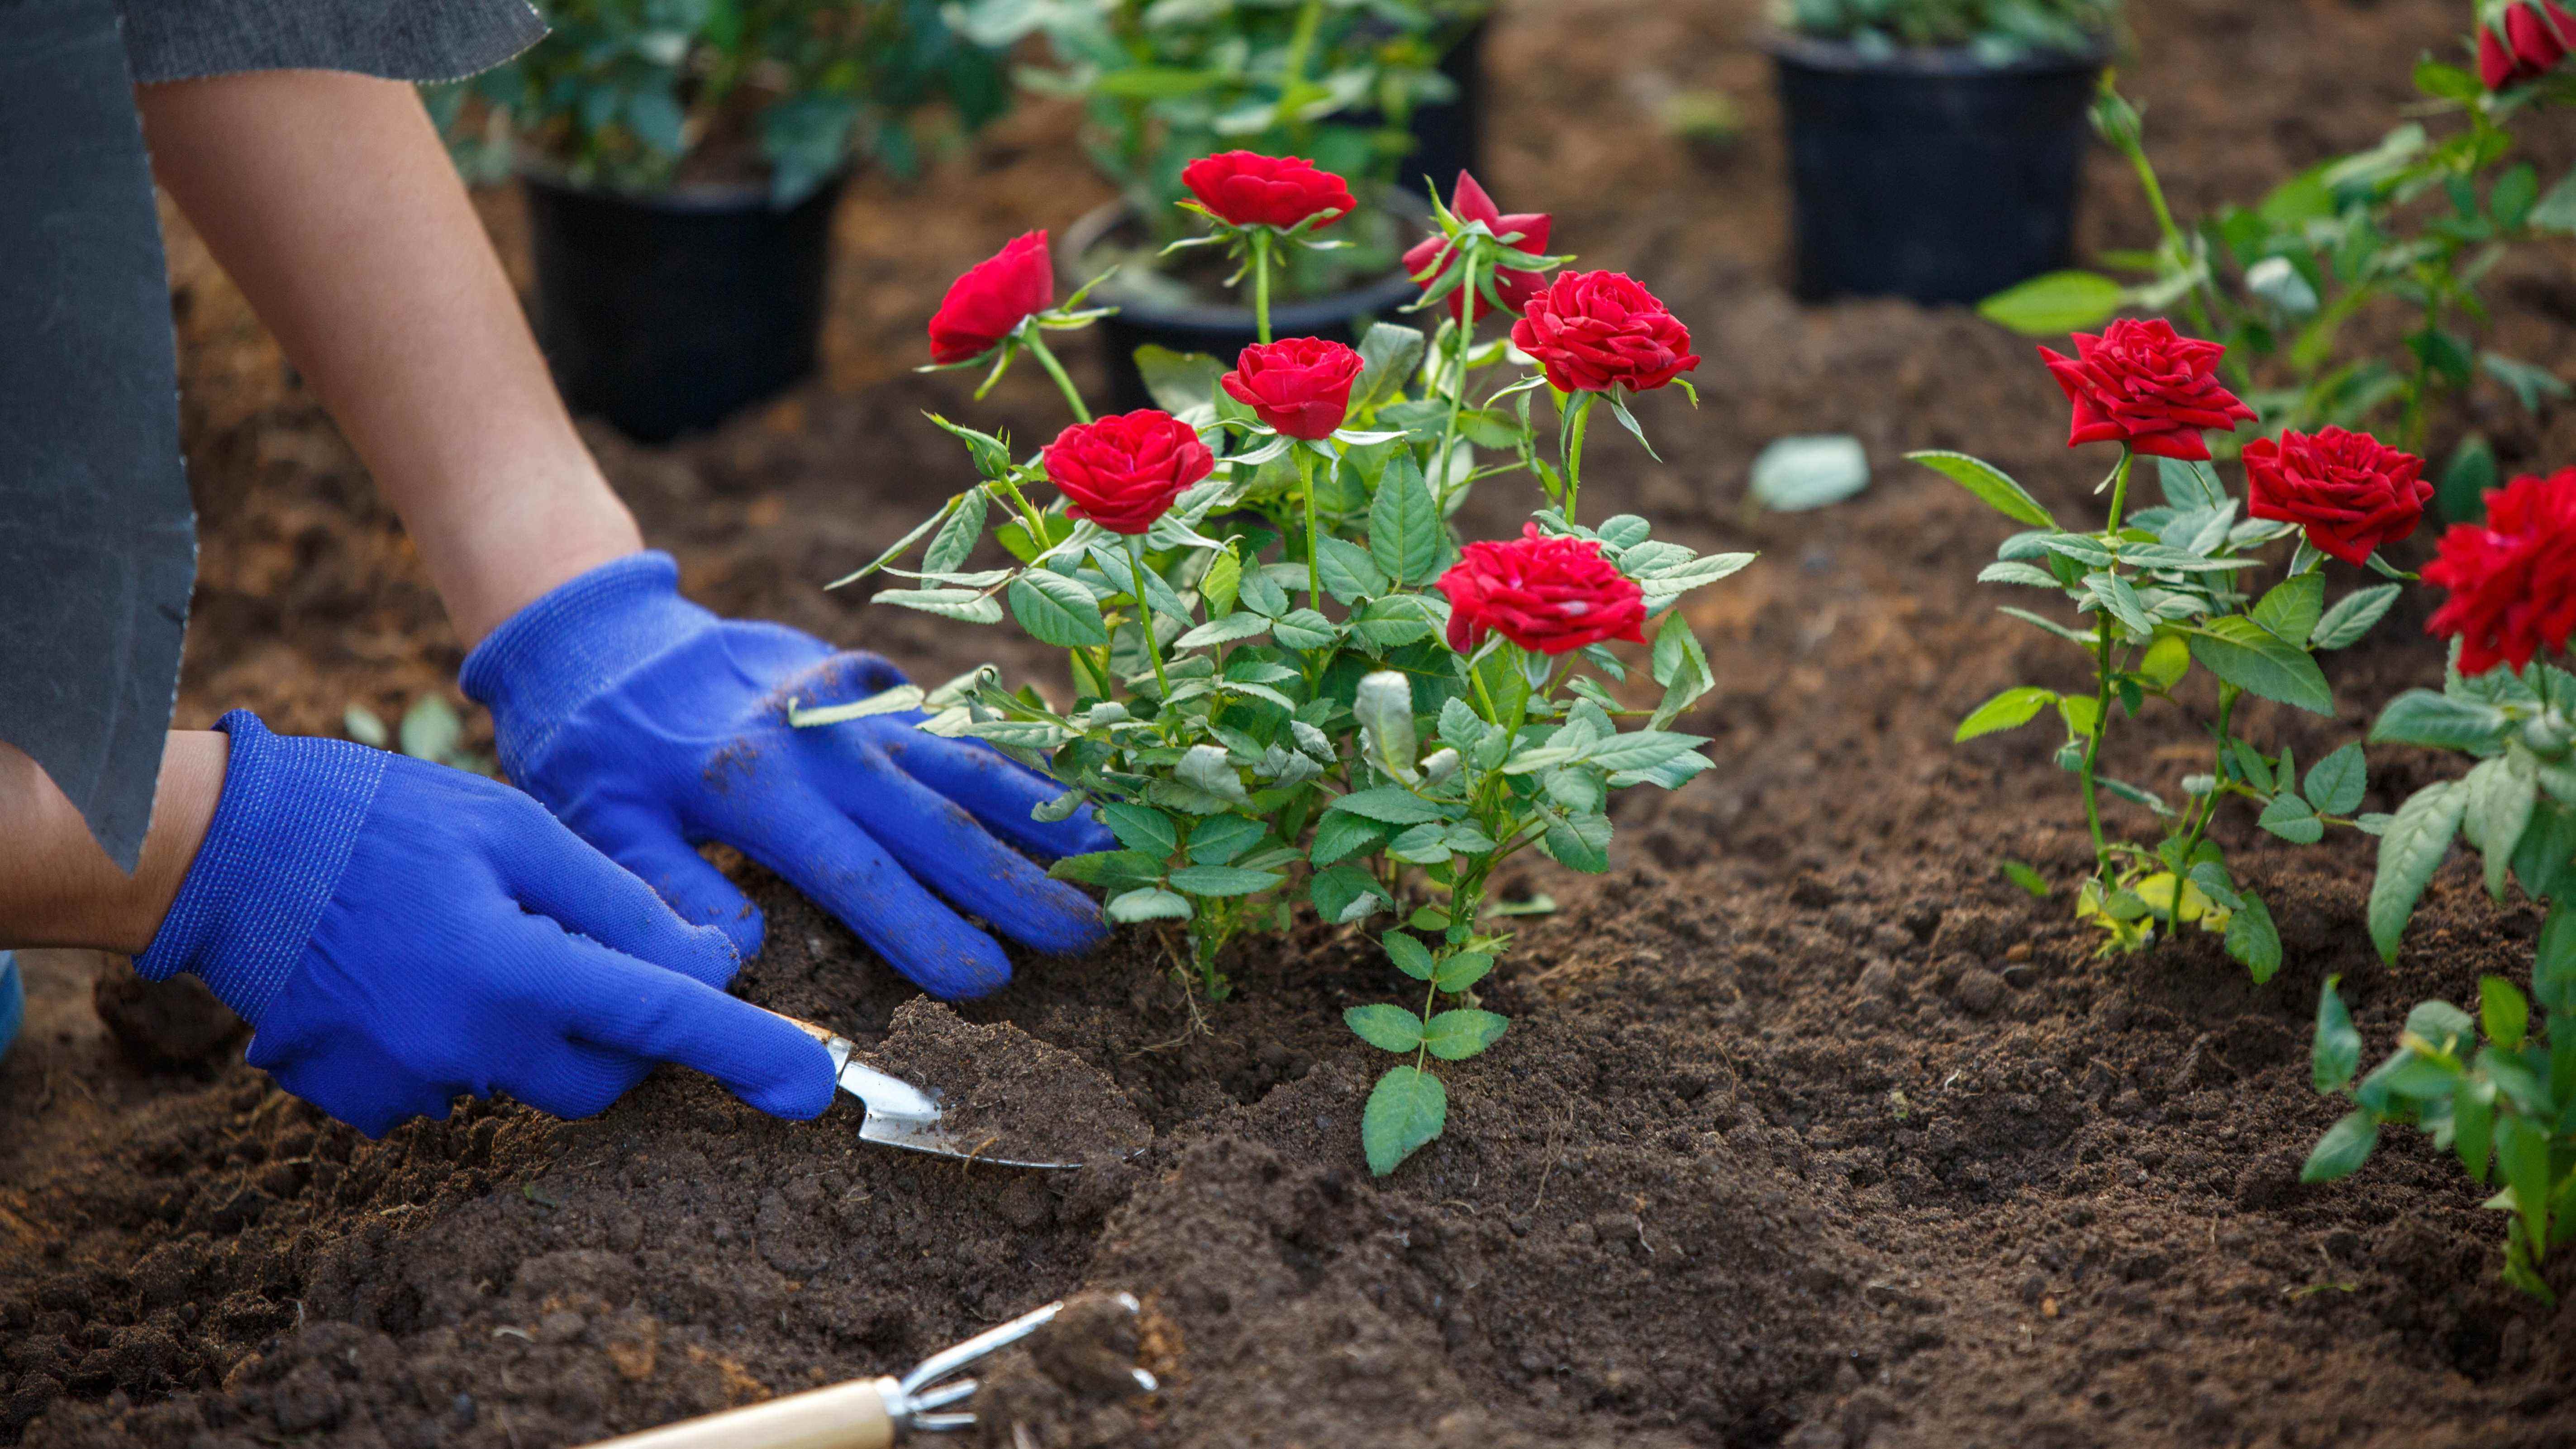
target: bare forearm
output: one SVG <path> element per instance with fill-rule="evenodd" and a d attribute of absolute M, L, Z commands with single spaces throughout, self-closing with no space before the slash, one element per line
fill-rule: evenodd
<path fill-rule="evenodd" d="M 137 93 L 157 176 L 312 384 L 405 520 L 459 631 L 469 645 L 556 583 L 642 546 L 634 524 L 571 425 L 485 233 L 417 98 L 408 85 L 327 71 L 267 71 L 141 87 Z"/>
<path fill-rule="evenodd" d="M 136 873 L 124 875 L 90 836 L 78 809 L 30 757 L 0 743 L 0 948 L 51 946 L 86 947 L 134 954 L 149 946 L 204 838 L 226 775 L 227 740 L 216 732 L 173 732 L 165 749 L 151 828 Z"/>

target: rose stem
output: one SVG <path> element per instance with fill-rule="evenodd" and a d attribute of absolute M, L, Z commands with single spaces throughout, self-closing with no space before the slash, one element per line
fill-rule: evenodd
<path fill-rule="evenodd" d="M 1126 547 L 1134 577 L 1135 599 L 1142 646 L 1151 664 L 1161 698 L 1168 699 L 1170 688 L 1154 633 L 1154 618 L 1144 583 L 1145 575 L 1140 535 L 1126 535 Z"/>
<path fill-rule="evenodd" d="M 1589 414 L 1595 400 L 1595 393 L 1580 390 L 1568 400 L 1561 437 L 1564 448 L 1565 489 L 1564 515 L 1569 527 L 1576 522 L 1579 491 L 1579 472 Z"/>
<path fill-rule="evenodd" d="M 1320 537 L 1313 471 L 1313 461 L 1303 444 L 1292 444 L 1304 496 L 1304 517 L 1307 537 L 1310 607 L 1320 615 L 1320 588 L 1319 543 Z"/>
<path fill-rule="evenodd" d="M 1268 228 L 1255 228 L 1252 233 L 1254 284 L 1254 304 L 1258 342 L 1264 345 L 1271 343 L 1273 338 L 1270 316 L 1270 296 L 1269 273 L 1271 238 Z"/>
<path fill-rule="evenodd" d="M 1462 306 L 1454 347 L 1456 355 L 1452 361 L 1453 385 L 1447 421 L 1439 448 L 1433 458 L 1433 465 L 1441 470 L 1441 492 L 1439 500 L 1445 517 L 1449 493 L 1455 484 L 1452 463 L 1467 381 L 1468 356 L 1473 346 L 1477 297 L 1475 264 L 1476 249 L 1470 246 L 1463 249 L 1467 275 L 1461 290 Z"/>
<path fill-rule="evenodd" d="M 2179 862 L 2170 923 L 2175 935 L 2180 933 L 2183 892 L 2191 866 L 2191 855 L 2207 832 L 2222 792 L 2214 784 L 2210 794 L 2203 798 L 2198 818 L 2176 858 Z M 2219 691 L 2219 710 L 2215 734 L 2213 775 L 2218 780 L 2224 781 L 2232 711 L 2240 692 L 2236 686 L 2222 682 Z"/>
<path fill-rule="evenodd" d="M 1093 421 L 1092 416 L 1071 380 L 1036 330 L 1032 329 L 1028 335 L 1027 344 L 1042 366 L 1055 382 L 1068 404 L 1077 422 L 1085 425 Z"/>
<path fill-rule="evenodd" d="M 2112 689 L 2113 618 L 2107 607 L 2098 614 L 2096 651 L 2097 673 L 2096 707 L 2080 772 L 2081 788 L 2089 829 L 2096 851 L 2097 877 L 2108 883 L 2110 854 L 2105 841 L 2098 799 L 2096 772 L 2098 756 L 2109 718 Z M 2113 476 L 2113 492 L 2106 534 L 2117 535 L 2135 451 L 2125 442 Z"/>

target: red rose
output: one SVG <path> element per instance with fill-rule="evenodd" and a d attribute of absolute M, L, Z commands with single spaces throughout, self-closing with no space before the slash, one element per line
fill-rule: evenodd
<path fill-rule="evenodd" d="M 2544 479 L 2527 475 L 2486 494 L 2486 522 L 2453 525 L 2439 541 L 2437 558 L 2422 571 L 2423 580 L 2449 591 L 2450 598 L 2429 619 L 2428 632 L 2461 640 L 2460 669 L 2473 676 L 2508 662 L 2520 670 L 2543 648 L 2562 649 L 2576 629 L 2576 467 Z"/>
<path fill-rule="evenodd" d="M 1601 392 L 1620 386 L 1637 393 L 1661 388 L 1681 373 L 1695 369 L 1701 359 L 1690 353 L 1690 333 L 1649 290 L 1622 273 L 1564 273 L 1529 299 L 1511 333 L 1513 345 L 1540 363 L 1549 383 L 1561 392 Z"/>
<path fill-rule="evenodd" d="M 2576 15 L 2550 0 L 2521 0 L 2505 12 L 2505 34 L 2524 78 L 2537 78 L 2555 67 L 2568 53 L 2570 40 L 2576 40 Z"/>
<path fill-rule="evenodd" d="M 1120 535 L 1142 535 L 1169 509 L 1175 497 L 1213 472 L 1215 458 L 1192 428 L 1165 411 L 1146 409 L 1068 427 L 1041 453 L 1045 475 L 1068 497 L 1071 513 Z"/>
<path fill-rule="evenodd" d="M 1547 214 L 1503 214 L 1472 176 L 1462 170 L 1458 177 L 1449 208 L 1461 221 L 1482 221 L 1497 238 L 1520 234 L 1510 248 L 1533 254 L 1545 254 L 1553 219 Z M 1546 278 L 1538 272 L 1498 269 L 1491 280 L 1503 314 L 1518 315 L 1547 286 Z M 1448 269 L 1455 251 L 1446 237 L 1436 236 L 1425 239 L 1407 252 L 1402 260 L 1408 273 L 1427 286 Z M 1451 291 L 1447 300 L 1453 320 L 1463 320 L 1465 287 Z M 1478 317 L 1494 315 L 1493 301 L 1480 294 L 1476 301 Z"/>
<path fill-rule="evenodd" d="M 1203 206 L 1222 220 L 1239 227 L 1264 226 L 1286 230 L 1319 213 L 1330 213 L 1312 229 L 1321 231 L 1354 209 L 1355 203 L 1344 179 L 1301 158 L 1270 156 L 1239 150 L 1204 157 L 1185 166 L 1181 179 Z"/>
<path fill-rule="evenodd" d="M 933 362 L 943 365 L 971 360 L 995 349 L 1025 318 L 1051 308 L 1055 299 L 1055 285 L 1047 234 L 1038 230 L 1015 239 L 993 257 L 973 267 L 954 282 L 928 327 Z"/>
<path fill-rule="evenodd" d="M 2500 91 L 2515 81 L 2519 75 L 2518 61 L 2504 39 L 2489 27 L 2480 25 L 2477 36 L 2478 62 L 2481 81 L 2489 91 Z"/>
<path fill-rule="evenodd" d="M 2074 333 L 2077 357 L 2067 358 L 2043 346 L 2038 350 L 2074 409 L 2069 447 L 2100 441 L 2125 441 L 2139 454 L 2195 461 L 2210 460 L 2204 429 L 2231 430 L 2237 421 L 2254 419 L 2255 413 L 2217 381 L 2213 373 L 2224 348 L 2221 344 L 2180 336 L 2165 320 L 2122 319 L 2113 320 L 2101 335 Z"/>
<path fill-rule="evenodd" d="M 1317 440 L 1330 436 L 1346 418 L 1352 385 L 1365 367 L 1361 355 L 1345 344 L 1309 337 L 1252 345 L 1241 351 L 1237 368 L 1220 378 L 1226 393 L 1253 409 L 1263 423 L 1294 439 Z"/>
<path fill-rule="evenodd" d="M 2246 444 L 2242 455 L 2249 479 L 2250 517 L 2299 524 L 2314 547 L 2351 564 L 2365 564 L 2376 549 L 2413 534 L 2435 488 L 2420 477 L 2424 460 L 2384 445 L 2370 435 L 2330 426 L 2313 436 L 2288 430 L 2277 442 L 2267 439 Z"/>
<path fill-rule="evenodd" d="M 1497 632 L 1526 649 L 1555 656 L 1611 639 L 1643 642 L 1644 603 L 1641 588 L 1603 557 L 1597 541 L 1541 534 L 1535 523 L 1526 525 L 1521 539 L 1502 542 L 1482 541 L 1466 545 L 1459 560 L 1434 583 L 1448 598 L 1452 611 L 1447 635 L 1450 646 L 1461 655 L 1472 652 L 1489 632 Z"/>

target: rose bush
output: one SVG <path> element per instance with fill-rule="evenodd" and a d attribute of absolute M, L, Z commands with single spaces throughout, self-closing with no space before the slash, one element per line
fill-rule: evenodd
<path fill-rule="evenodd" d="M 2382 546 L 2413 535 L 2434 489 L 2423 477 L 2423 459 L 2385 445 L 2369 435 L 2331 426 L 2313 435 L 2286 430 L 2278 440 L 2262 439 L 2246 444 L 2241 454 L 2248 478 L 2248 510 L 2250 517 L 2299 525 L 2310 544 L 2345 563 L 2363 565 Z"/>
<path fill-rule="evenodd" d="M 1349 1010 L 1352 1031 L 1401 1059 L 1381 1076 L 1361 1117 L 1362 1148 L 1373 1171 L 1388 1172 L 1445 1128 L 1448 1102 L 1436 1065 L 1485 1051 L 1509 1024 L 1477 1001 L 1477 987 L 1508 947 L 1494 873 L 1526 850 L 1586 872 L 1609 868 L 1609 792 L 1638 784 L 1674 788 L 1707 767 L 1702 738 L 1669 727 L 1712 686 L 1710 665 L 1675 603 L 1750 562 L 1655 539 L 1641 517 L 1583 522 L 1578 502 L 1583 411 L 1602 395 L 1644 437 L 1621 392 L 1561 395 L 1556 458 L 1537 447 L 1530 404 L 1548 385 L 1498 340 L 1479 340 L 1480 305 L 1421 330 L 1381 322 L 1352 347 L 1311 337 L 1256 344 L 1235 359 L 1167 358 L 1149 374 L 1160 408 L 1071 427 L 1031 459 L 995 435 L 933 419 L 966 444 L 980 479 L 844 584 L 885 571 L 905 581 L 870 600 L 982 624 L 1014 617 L 1030 636 L 1065 650 L 1070 678 L 1055 696 L 1005 687 L 993 670 L 790 717 L 814 729 L 875 713 L 922 709 L 926 731 L 979 738 L 1064 782 L 1042 819 L 1097 808 L 1120 848 L 1057 863 L 1055 874 L 1101 888 L 1109 917 L 1156 933 L 1187 987 L 1221 1000 L 1228 944 L 1246 931 L 1283 929 L 1297 901 L 1341 926 L 1389 918 L 1379 944 L 1418 996 Z M 1529 233 L 1464 182 L 1422 267 L 1426 314 L 1453 296 L 1501 296 L 1501 274 L 1554 269 Z M 1584 342 L 1628 391 L 1662 383 L 1689 365 L 1687 331 L 1635 284 L 1619 277 L 1574 289 Z M 1517 540 L 1462 545 L 1448 523 L 1475 485 L 1526 470 L 1547 500 Z M 1209 217 L 1217 241 L 1241 240 L 1250 256 L 1313 221 L 1295 197 L 1265 212 L 1219 193 L 1249 224 Z M 1088 315 L 1046 310 L 991 344 L 996 376 L 1021 345 L 1051 364 L 1034 332 Z M 1635 668 L 1654 681 L 1645 704 L 1613 692 Z M 1011 561 L 999 569 L 968 566 L 988 534 Z M 1078 418 L 1084 407 L 1067 374 L 1049 369 Z"/>
<path fill-rule="evenodd" d="M 2367 785 L 2360 746 L 2347 744 L 2300 774 L 2288 749 L 2271 755 L 2235 733 L 2237 703 L 2248 694 L 2332 716 L 2334 698 L 2314 655 L 2356 643 L 2392 606 L 2396 584 L 2365 586 L 2328 605 L 2323 562 L 2330 556 L 2396 574 L 2373 550 L 2410 532 L 2424 502 L 2418 461 L 2358 434 L 2294 435 L 2245 447 L 2251 517 L 2210 466 L 2206 430 L 2229 429 L 2252 413 L 2213 378 L 2219 349 L 2168 326 L 2121 320 L 2096 337 L 2076 334 L 2076 358 L 2040 349 L 2071 403 L 2073 442 L 2116 441 L 2121 450 L 2102 486 L 2110 493 L 2107 524 L 2097 531 L 2068 529 L 1999 468 L 1956 452 L 1912 454 L 2030 530 L 2007 540 L 1980 580 L 2052 591 L 2074 607 L 2080 628 L 2016 608 L 2004 611 L 2087 651 L 2094 688 L 2081 694 L 2025 685 L 2005 690 L 1971 712 L 1955 730 L 1958 741 L 2025 725 L 2052 708 L 2068 732 L 2056 760 L 2078 778 L 2095 859 L 2076 896 L 2076 914 L 2105 932 L 2105 949 L 2134 949 L 2190 926 L 2223 934 L 2226 948 L 2263 982 L 2281 966 L 2282 945 L 2265 900 L 2233 879 L 2210 832 L 2219 805 L 2232 795 L 2259 806 L 2259 826 L 2293 842 L 2315 843 L 2332 824 L 2379 830 L 2385 818 L 2356 814 Z M 2183 779 L 2183 805 L 2102 773 L 2103 743 L 2113 722 L 2153 698 L 2170 703 L 2195 665 L 2218 682 L 2210 769 Z M 2152 848 L 2116 839 L 2104 822 L 2104 796 L 2147 810 L 2165 829 Z M 2255 551 L 2305 530 L 2281 580 L 2256 595 L 2249 575 L 2264 563 Z M 2156 451 L 2164 504 L 2131 511 L 2130 488 L 2137 457 Z M 2020 865 L 2022 882 L 2045 894 L 2046 883 Z"/>

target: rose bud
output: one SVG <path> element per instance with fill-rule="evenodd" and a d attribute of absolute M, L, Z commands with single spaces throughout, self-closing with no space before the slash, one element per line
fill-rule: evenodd
<path fill-rule="evenodd" d="M 1449 208 L 1462 222 L 1482 222 L 1497 238 L 1519 234 L 1519 239 L 1508 244 L 1512 249 L 1532 254 L 1545 254 L 1553 219 L 1547 214 L 1501 214 L 1492 199 L 1468 172 L 1460 171 Z M 1548 285 L 1545 277 L 1537 272 L 1497 269 L 1491 279 L 1502 314 L 1516 316 Z M 1423 240 L 1404 254 L 1403 263 L 1407 273 L 1428 287 L 1449 268 L 1455 249 L 1445 236 L 1434 236 Z M 1465 287 L 1452 290 L 1447 300 L 1453 320 L 1464 320 Z M 1496 313 L 1494 302 L 1480 293 L 1475 301 L 1479 318 Z"/>
<path fill-rule="evenodd" d="M 1217 217 L 1237 227 L 1266 226 L 1286 230 L 1320 213 L 1327 214 L 1312 230 L 1323 230 L 1354 209 L 1355 203 L 1344 179 L 1301 158 L 1270 156 L 1239 150 L 1199 158 L 1184 168 L 1181 179 L 1201 204 Z"/>
<path fill-rule="evenodd" d="M 1624 274 L 1602 271 L 1562 274 L 1528 301 L 1510 336 L 1515 347 L 1539 362 L 1549 383 L 1561 392 L 1602 392 L 1620 386 L 1637 393 L 1661 388 L 1681 373 L 1695 369 L 1701 360 L 1690 352 L 1690 333 L 1649 290 Z"/>
<path fill-rule="evenodd" d="M 1005 246 L 998 254 L 968 270 L 953 283 L 928 327 L 933 362 L 944 365 L 972 360 L 998 347 L 1023 320 L 1054 305 L 1055 285 L 1047 234 L 1042 230 L 1023 235 Z"/>
<path fill-rule="evenodd" d="M 2477 35 L 2478 64 L 2481 81 L 2488 91 L 2500 91 L 2515 81 L 2519 75 L 2518 63 L 2506 41 L 2491 28 L 2480 25 Z"/>
<path fill-rule="evenodd" d="M 1554 656 L 1612 639 L 1641 642 L 1645 611 L 1641 588 L 1603 556 L 1598 541 L 1541 534 L 1535 523 L 1525 525 L 1522 538 L 1503 542 L 1481 541 L 1465 545 L 1460 560 L 1434 582 L 1452 605 L 1447 641 L 1458 654 L 1469 654 L 1493 631 L 1525 649 Z"/>
<path fill-rule="evenodd" d="M 1227 394 L 1254 410 L 1262 423 L 1291 438 L 1316 441 L 1331 435 L 1346 418 L 1352 386 L 1364 368 L 1363 358 L 1348 345 L 1310 337 L 1249 346 L 1240 355 L 1237 368 L 1220 379 Z"/>
<path fill-rule="evenodd" d="M 2536 79 L 2554 68 L 2568 53 L 2568 41 L 2576 38 L 2576 16 L 2551 0 L 2520 0 L 2505 11 L 2505 35 L 2522 79 Z"/>
<path fill-rule="evenodd" d="M 2069 359 L 2044 346 L 2039 351 L 2073 408 L 2069 447 L 2102 441 L 2124 441 L 2140 454 L 2203 462 L 2211 457 L 2203 434 L 2206 429 L 2232 430 L 2236 422 L 2257 416 L 2213 376 L 2223 345 L 2179 335 L 2166 321 L 2121 318 L 2111 322 L 2101 335 L 2073 333 L 2077 356 Z"/>
<path fill-rule="evenodd" d="M 2250 517 L 2300 524 L 2308 540 L 2321 551 L 2355 565 L 2365 564 L 2377 548 L 2412 535 L 2435 488 L 2421 477 L 2423 459 L 2386 446 L 2368 434 L 2330 426 L 2313 435 L 2288 430 L 2279 439 L 2248 442 L 2242 454 L 2248 477 Z"/>
<path fill-rule="evenodd" d="M 1117 534 L 1145 534 L 1181 493 L 1211 474 L 1215 458 L 1193 428 L 1165 411 L 1146 409 L 1068 427 L 1042 451 L 1041 462 L 1047 477 L 1068 499 L 1070 513 Z"/>
<path fill-rule="evenodd" d="M 2423 580 L 2449 592 L 2450 597 L 2428 620 L 2428 633 L 2460 640 L 2460 670 L 2473 677 L 2506 662 L 2523 669 L 2541 649 L 2561 650 L 2576 630 L 2576 467 L 2544 479 L 2526 475 L 2486 494 L 2487 516 L 2484 522 L 2452 525 L 2439 542 L 2437 558 L 2422 570 Z"/>

